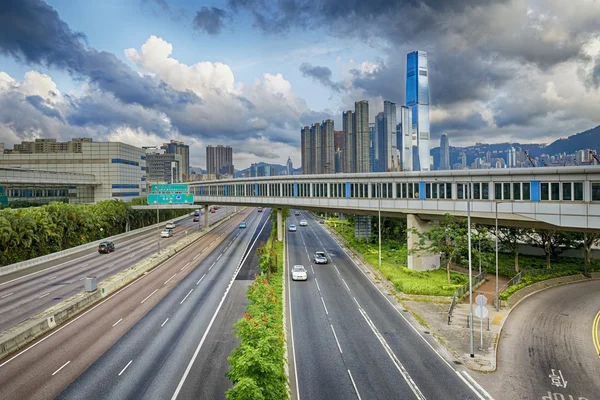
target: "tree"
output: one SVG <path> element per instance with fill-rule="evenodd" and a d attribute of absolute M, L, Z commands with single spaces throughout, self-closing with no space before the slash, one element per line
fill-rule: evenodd
<path fill-rule="evenodd" d="M 583 241 L 585 253 L 585 272 L 590 268 L 591 248 L 595 245 L 600 245 L 600 233 L 593 233 L 585 232 L 584 235 Z"/>
<path fill-rule="evenodd" d="M 451 283 L 450 272 L 450 266 L 455 260 L 458 254 L 467 247 L 468 233 L 466 220 L 457 220 L 449 214 L 446 214 L 443 220 L 438 224 L 431 224 L 431 229 L 425 233 L 417 231 L 413 228 L 410 232 L 419 236 L 419 241 L 410 252 L 414 254 L 422 252 L 441 253 L 444 262 L 446 266 L 448 283 Z"/>
<path fill-rule="evenodd" d="M 576 233 L 568 232 L 561 232 L 553 230 L 541 229 L 534 229 L 526 234 L 527 238 L 530 245 L 544 249 L 546 260 L 546 268 L 551 269 L 551 258 L 557 258 L 563 251 L 576 245 L 577 236 Z"/>
<path fill-rule="evenodd" d="M 524 238 L 526 234 L 526 230 L 521 228 L 507 227 L 498 227 L 498 240 L 500 245 L 504 248 L 510 251 L 514 256 L 514 267 L 516 272 L 519 272 L 519 249 L 520 241 Z"/>

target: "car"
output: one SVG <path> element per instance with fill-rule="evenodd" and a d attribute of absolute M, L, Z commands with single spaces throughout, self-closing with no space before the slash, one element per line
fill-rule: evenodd
<path fill-rule="evenodd" d="M 215 208 L 211 208 L 213 209 L 210 209 L 210 213 L 216 213 L 216 212 Z"/>
<path fill-rule="evenodd" d="M 193 222 L 198 222 L 200 221 L 200 217 L 199 216 L 195 216 L 194 218 L 193 216 Z"/>
<path fill-rule="evenodd" d="M 263 210 L 263 208 L 262 207 L 258 207 L 257 211 L 260 212 L 264 211 Z"/>
<path fill-rule="evenodd" d="M 319 251 L 317 252 L 316 252 L 314 256 L 314 260 L 315 264 L 327 264 L 328 262 L 325 252 Z"/>
<path fill-rule="evenodd" d="M 301 226 L 307 226 L 308 224 L 306 220 L 302 219 L 299 224 Z"/>
<path fill-rule="evenodd" d="M 299 216 L 300 215 L 299 211 L 295 211 L 295 216 Z"/>
<path fill-rule="evenodd" d="M 114 251 L 115 249 L 113 242 L 107 241 L 103 241 L 105 242 L 101 242 L 98 246 L 98 251 L 100 254 L 105 253 L 109 253 Z"/>
<path fill-rule="evenodd" d="M 307 279 L 307 272 L 303 265 L 294 265 L 292 269 L 292 280 L 296 281 L 297 280 L 302 280 L 306 281 Z"/>
<path fill-rule="evenodd" d="M 160 237 L 163 238 L 169 238 L 173 236 L 173 234 L 172 230 L 168 229 L 163 229 L 160 233 Z"/>
<path fill-rule="evenodd" d="M 242 222 L 239 224 L 239 228 L 243 229 L 247 227 L 247 226 L 246 222 Z"/>
<path fill-rule="evenodd" d="M 321 224 L 324 224 L 325 222 L 325 221 L 321 219 L 320 221 L 319 219 L 319 223 Z"/>
<path fill-rule="evenodd" d="M 288 228 L 290 232 L 296 232 L 297 229 L 295 225 L 291 224 L 293 225 L 289 225 L 289 228 Z"/>
<path fill-rule="evenodd" d="M 200 215 L 200 210 L 198 209 L 194 211 L 194 217 L 199 217 Z"/>
<path fill-rule="evenodd" d="M 174 224 L 176 223 L 170 222 L 166 224 L 165 228 L 168 229 L 175 229 L 176 225 Z"/>

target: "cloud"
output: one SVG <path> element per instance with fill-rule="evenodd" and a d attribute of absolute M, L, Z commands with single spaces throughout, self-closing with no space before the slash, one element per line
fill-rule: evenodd
<path fill-rule="evenodd" d="M 210 35 L 218 35 L 224 27 L 224 19 L 228 17 L 228 13 L 224 10 L 216 7 L 209 7 L 203 6 L 196 14 L 193 20 L 193 25 L 195 29 L 202 31 Z"/>
<path fill-rule="evenodd" d="M 160 12 L 154 9 L 153 12 L 156 15 L 162 15 L 167 14 L 172 20 L 176 21 L 180 21 L 184 16 L 186 12 L 181 8 L 177 7 L 172 7 L 167 0 L 142 0 L 142 4 L 146 5 L 147 4 L 158 6 Z"/>
<path fill-rule="evenodd" d="M 318 66 L 314 66 L 307 62 L 305 62 L 300 65 L 300 70 L 303 76 L 312 78 L 323 85 L 332 89 L 339 92 L 340 90 L 338 84 L 332 81 L 332 71 L 328 67 Z"/>

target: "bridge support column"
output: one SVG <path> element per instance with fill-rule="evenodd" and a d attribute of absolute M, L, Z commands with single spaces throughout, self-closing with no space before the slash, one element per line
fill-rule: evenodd
<path fill-rule="evenodd" d="M 420 271 L 432 270 L 440 268 L 440 255 L 424 252 L 413 253 L 412 250 L 416 247 L 420 240 L 420 237 L 415 233 L 410 232 L 414 229 L 419 232 L 424 233 L 431 229 L 427 221 L 423 220 L 416 215 L 412 214 L 407 214 L 407 237 L 408 259 L 408 268 Z"/>
<path fill-rule="evenodd" d="M 283 240 L 282 219 L 282 210 L 283 209 L 279 208 L 277 210 L 277 239 L 278 241 L 282 241 Z"/>
<path fill-rule="evenodd" d="M 204 207 L 204 230 L 208 230 L 209 226 L 209 207 L 210 206 L 206 205 Z"/>

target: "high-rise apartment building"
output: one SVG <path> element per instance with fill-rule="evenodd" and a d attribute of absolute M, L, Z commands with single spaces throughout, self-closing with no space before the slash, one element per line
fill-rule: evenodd
<path fill-rule="evenodd" d="M 332 174 L 335 173 L 335 156 L 334 133 L 334 121 L 330 119 L 324 120 L 321 125 L 322 143 L 322 161 L 323 165 L 322 167 L 323 173 L 328 173 Z"/>
<path fill-rule="evenodd" d="M 354 126 L 353 111 L 349 110 L 344 112 L 342 118 L 343 125 L 342 130 L 344 138 L 344 142 L 343 161 L 344 164 L 343 171 L 347 173 L 351 173 L 356 171 L 356 167 L 355 163 L 356 157 L 356 140 L 354 132 Z"/>
<path fill-rule="evenodd" d="M 354 130 L 356 137 L 356 172 L 362 173 L 363 172 L 370 172 L 370 155 L 369 150 L 370 146 L 369 139 L 369 106 L 368 101 L 364 100 L 362 101 L 355 102 L 354 124 Z"/>
<path fill-rule="evenodd" d="M 344 161 L 345 141 L 345 137 L 342 131 L 334 131 L 334 138 L 335 160 L 335 172 L 340 173 L 344 172 Z"/>
<path fill-rule="evenodd" d="M 402 106 L 400 112 L 400 123 L 402 132 L 401 135 L 401 155 L 402 171 L 413 171 L 413 147 L 415 144 L 415 136 L 412 121 L 412 109 L 406 106 Z"/>
<path fill-rule="evenodd" d="M 450 163 L 449 142 L 447 133 L 442 133 L 440 140 L 440 156 L 438 170 L 450 170 Z"/>
<path fill-rule="evenodd" d="M 421 171 L 428 171 L 430 168 L 430 129 L 429 96 L 427 53 L 422 51 L 415 51 L 407 54 L 406 77 L 406 103 L 412 110 L 412 124 L 416 134 L 419 162 L 418 166 Z"/>
<path fill-rule="evenodd" d="M 183 181 L 182 171 L 181 167 L 182 163 L 182 156 L 178 154 L 166 153 L 160 150 L 152 149 L 148 149 L 146 152 L 146 181 L 149 183 L 169 183 L 167 184 L 179 183 Z"/>
<path fill-rule="evenodd" d="M 301 130 L 301 160 L 302 174 L 312 174 L 312 160 L 313 154 L 311 150 L 311 132 L 309 126 L 304 126 Z"/>
<path fill-rule="evenodd" d="M 371 158 L 372 162 L 372 168 L 370 168 L 370 172 L 382 172 L 386 170 L 385 155 L 386 140 L 385 139 L 385 130 L 384 113 L 380 111 L 375 117 L 374 127 L 374 131 L 372 137 L 372 143 L 371 145 L 373 149 Z"/>
<path fill-rule="evenodd" d="M 312 155 L 311 159 L 312 163 L 311 168 L 311 174 L 323 174 L 323 141 L 320 123 L 314 123 L 310 129 L 310 135 L 311 151 Z"/>
<path fill-rule="evenodd" d="M 164 143 L 161 147 L 168 154 L 178 154 L 182 157 L 181 166 L 182 181 L 186 182 L 189 181 L 190 173 L 190 163 L 189 146 L 179 141 L 172 140 L 168 143 Z"/>
<path fill-rule="evenodd" d="M 206 148 L 206 152 L 207 174 L 215 174 L 218 178 L 223 175 L 229 175 L 233 176 L 235 172 L 233 163 L 232 150 L 231 146 L 218 145 L 215 147 L 209 144 Z"/>
<path fill-rule="evenodd" d="M 397 122 L 396 108 L 396 104 L 389 101 L 384 101 L 383 121 L 384 135 L 383 158 L 384 165 L 382 171 L 396 171 L 399 159 L 399 153 L 397 148 L 396 129 Z"/>
<path fill-rule="evenodd" d="M 376 123 L 369 123 L 369 171 L 373 172 L 376 171 L 375 160 L 375 153 Z"/>

